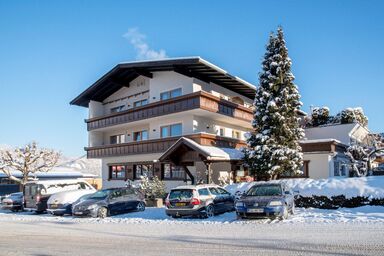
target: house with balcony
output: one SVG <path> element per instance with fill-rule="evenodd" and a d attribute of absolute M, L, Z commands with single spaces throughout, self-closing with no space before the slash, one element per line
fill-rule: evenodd
<path fill-rule="evenodd" d="M 166 182 L 169 188 L 181 184 L 199 182 L 217 182 L 221 179 L 228 179 L 245 174 L 241 162 L 242 157 L 241 148 L 245 146 L 246 135 L 252 128 L 251 123 L 253 116 L 252 104 L 255 94 L 255 86 L 235 76 L 199 57 L 121 63 L 116 66 L 73 100 L 71 104 L 89 108 L 89 117 L 86 121 L 90 144 L 85 148 L 88 158 L 98 158 L 102 160 L 102 176 L 104 188 L 110 187 L 123 186 L 127 180 L 139 179 L 141 175 L 157 176 Z"/>

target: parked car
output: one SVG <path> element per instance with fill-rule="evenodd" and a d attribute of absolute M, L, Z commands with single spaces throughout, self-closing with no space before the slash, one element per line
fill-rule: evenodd
<path fill-rule="evenodd" d="M 180 186 L 171 190 L 166 199 L 166 214 L 174 218 L 185 216 L 195 216 L 208 218 L 220 213 L 222 213 L 234 210 L 234 197 L 222 187 L 215 185 L 189 185 L 187 186 Z"/>
<path fill-rule="evenodd" d="M 25 185 L 24 194 L 24 206 L 25 210 L 34 211 L 37 213 L 41 213 L 47 210 L 47 202 L 50 196 L 56 193 L 74 190 L 78 190 L 79 188 L 89 186 L 88 182 L 76 179 L 71 180 L 47 180 L 33 181 L 29 182 Z"/>
<path fill-rule="evenodd" d="M 258 184 L 251 187 L 247 192 L 242 195 L 240 199 L 236 201 L 235 206 L 237 215 L 239 218 L 258 217 L 272 217 L 274 218 L 279 217 L 283 219 L 288 218 L 288 213 L 294 214 L 295 207 L 294 200 L 294 196 L 291 190 L 286 187 L 283 183 L 270 183 L 266 183 Z"/>
<path fill-rule="evenodd" d="M 75 204 L 73 204 L 72 211 L 73 216 L 87 216 L 103 218 L 113 215 L 120 214 L 132 211 L 145 211 L 145 205 L 144 194 L 138 190 L 134 188 L 128 187 L 123 188 L 114 188 L 101 190 L 94 193 L 90 195 L 83 200 Z"/>
<path fill-rule="evenodd" d="M 77 186 L 75 190 L 59 192 L 54 194 L 50 196 L 47 202 L 47 211 L 54 215 L 61 216 L 65 214 L 72 214 L 72 204 L 82 197 L 86 195 L 92 194 L 96 192 L 96 189 L 86 182 L 82 182 Z"/>
<path fill-rule="evenodd" d="M 16 192 L 18 193 L 13 193 L 9 195 L 4 198 L 3 199 L 1 203 L 2 203 L 2 209 L 6 210 L 10 210 L 13 212 L 22 211 L 23 209 L 23 193 L 21 192 Z"/>

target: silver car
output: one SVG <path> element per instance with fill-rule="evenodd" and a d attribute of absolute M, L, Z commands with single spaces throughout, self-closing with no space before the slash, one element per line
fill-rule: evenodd
<path fill-rule="evenodd" d="M 288 213 L 294 214 L 295 209 L 294 196 L 291 190 L 286 187 L 284 183 L 269 183 L 267 182 L 254 185 L 248 191 L 242 195 L 240 199 L 236 201 L 235 205 L 237 216 L 240 218 L 265 217 L 269 217 L 274 218 L 278 217 L 282 219 L 288 218 Z"/>
<path fill-rule="evenodd" d="M 210 218 L 216 214 L 232 211 L 234 210 L 234 197 L 222 187 L 215 185 L 190 185 L 188 186 L 180 186 L 171 190 L 166 199 L 166 214 L 174 218 L 185 216 L 197 216 Z"/>

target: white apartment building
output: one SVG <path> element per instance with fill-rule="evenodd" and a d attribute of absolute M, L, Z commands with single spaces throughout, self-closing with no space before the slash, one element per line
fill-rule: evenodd
<path fill-rule="evenodd" d="M 157 176 L 164 180 L 169 188 L 186 182 L 193 183 L 199 181 L 214 182 L 236 176 L 245 175 L 241 163 L 242 154 L 240 149 L 245 146 L 246 133 L 250 131 L 253 112 L 251 108 L 255 93 L 255 86 L 198 57 L 143 61 L 119 64 L 92 85 L 72 101 L 71 104 L 89 108 L 89 117 L 86 121 L 89 134 L 89 145 L 85 148 L 88 158 L 101 158 L 102 164 L 103 188 L 123 186 L 127 179 L 133 180 L 139 179 L 141 175 Z"/>

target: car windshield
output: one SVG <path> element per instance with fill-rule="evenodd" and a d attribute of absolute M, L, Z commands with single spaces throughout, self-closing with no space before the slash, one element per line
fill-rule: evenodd
<path fill-rule="evenodd" d="M 111 191 L 107 190 L 100 190 L 102 191 L 98 191 L 88 197 L 87 199 L 104 199 L 109 195 Z"/>
<path fill-rule="evenodd" d="M 249 190 L 246 195 L 249 196 L 278 196 L 282 195 L 282 191 L 280 186 L 278 185 L 272 185 L 270 186 L 254 186 L 250 189 Z"/>
<path fill-rule="evenodd" d="M 170 192 L 169 199 L 172 200 L 176 199 L 181 200 L 188 200 L 192 198 L 193 196 L 193 191 L 191 190 L 173 190 Z"/>

